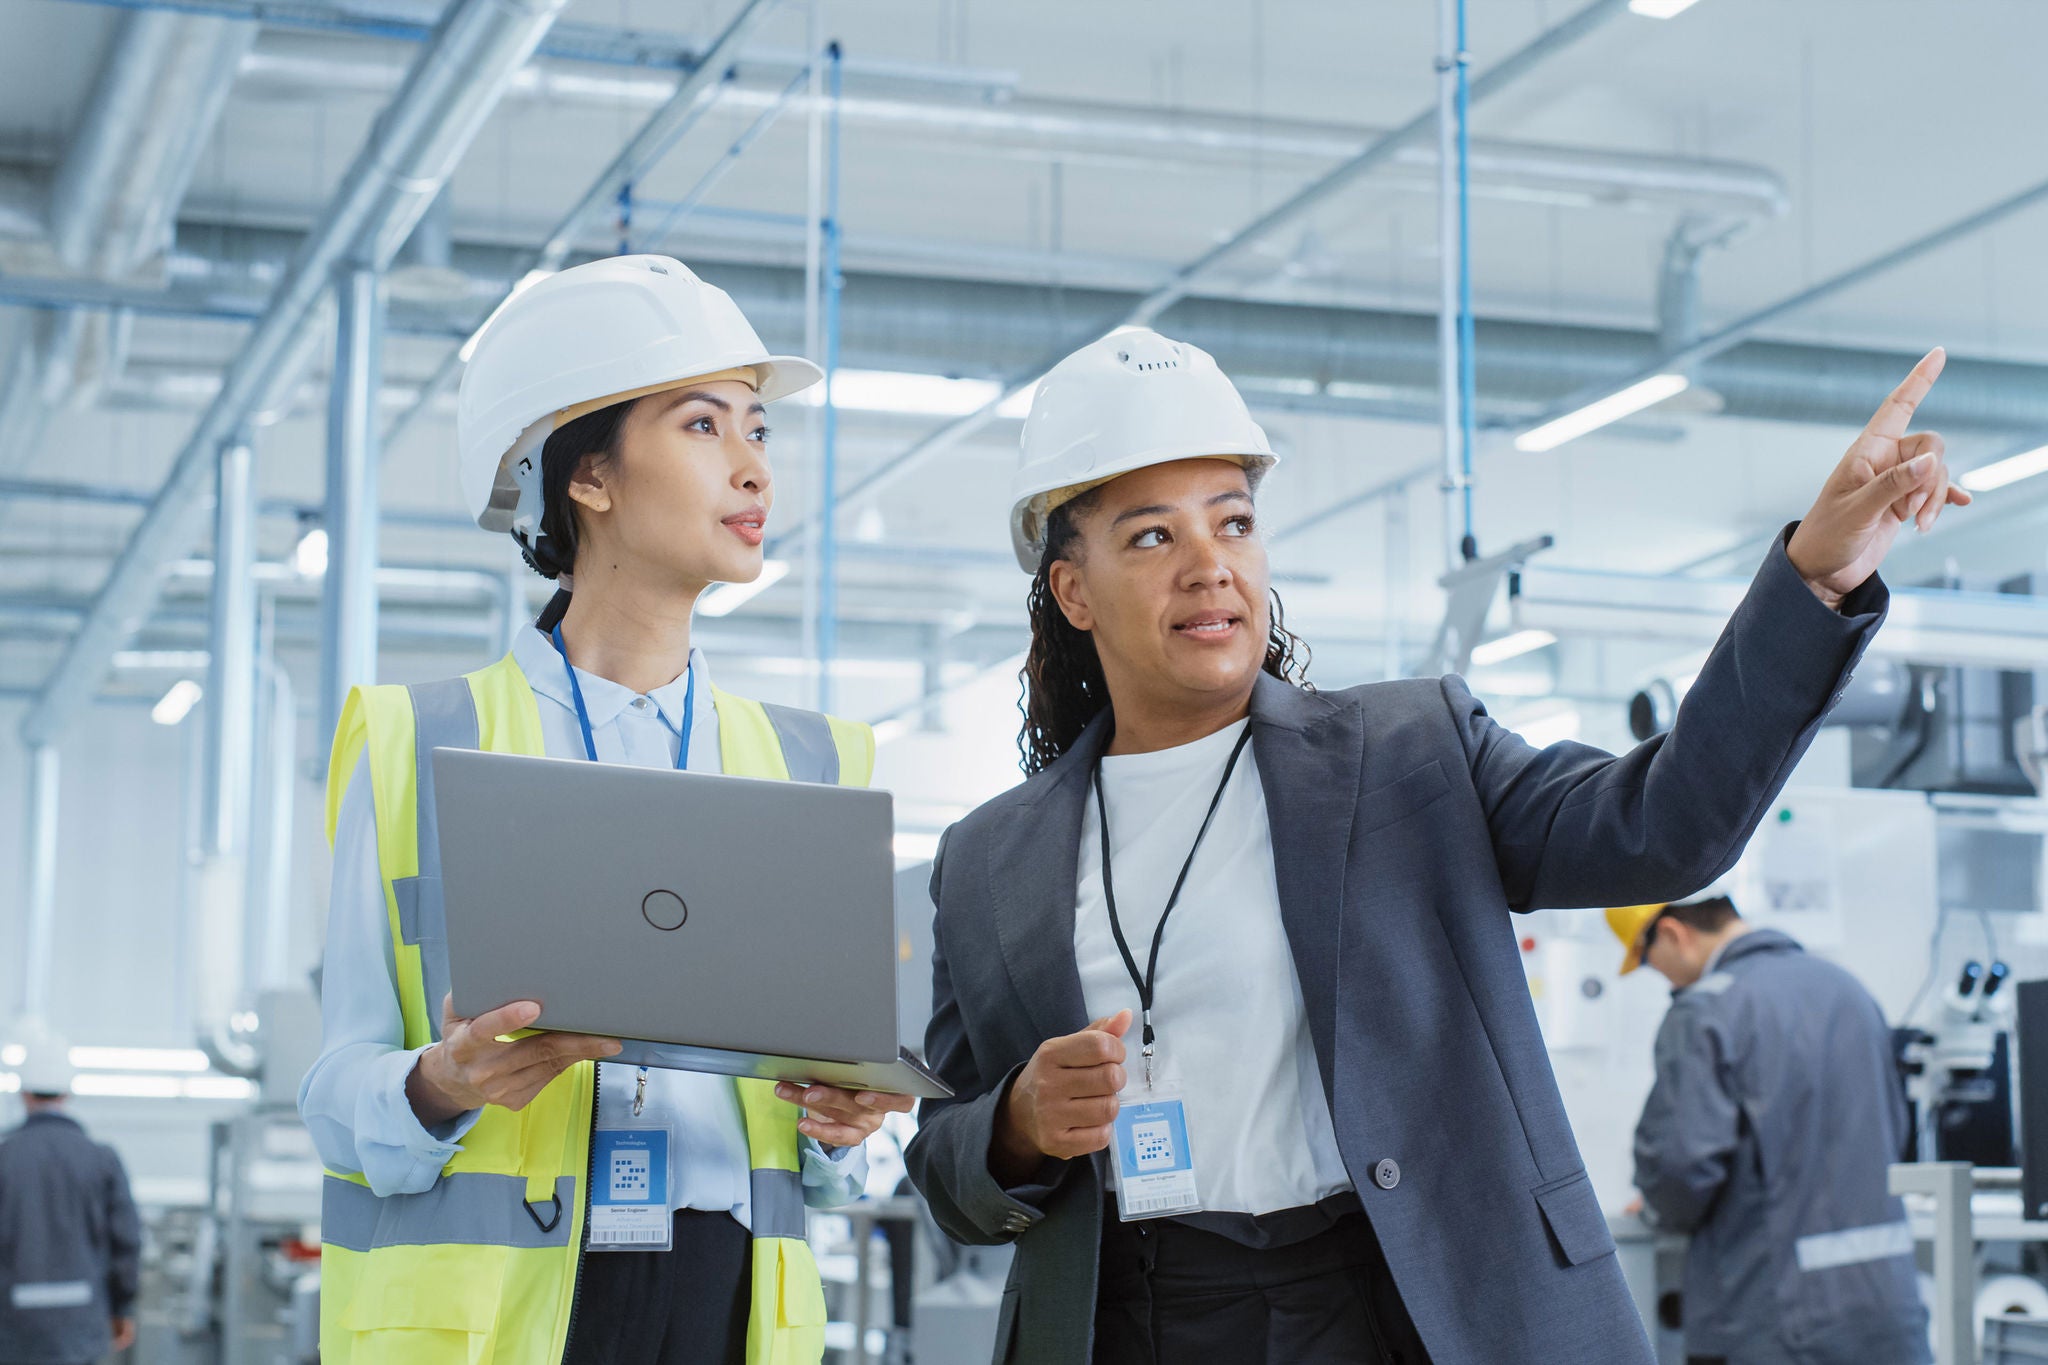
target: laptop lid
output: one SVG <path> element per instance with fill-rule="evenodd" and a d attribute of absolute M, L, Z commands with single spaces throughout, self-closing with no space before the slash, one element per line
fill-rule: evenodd
<path fill-rule="evenodd" d="M 439 748 L 432 753 L 452 988 L 457 1014 L 467 1018 L 522 998 L 541 1004 L 540 1027 L 698 1047 L 858 1062 L 894 1062 L 898 1055 L 891 797 L 883 791 Z"/>

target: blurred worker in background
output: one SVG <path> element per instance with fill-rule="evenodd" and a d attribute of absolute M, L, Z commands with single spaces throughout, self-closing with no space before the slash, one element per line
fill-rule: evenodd
<path fill-rule="evenodd" d="M 1653 1226 L 1691 1236 L 1684 1280 L 1682 1321 L 1691 1365 L 1922 1365 L 1930 1360 L 1928 1318 L 1917 1291 L 1913 1236 L 1901 1200 L 1888 1192 L 1888 1166 L 1902 1158 L 1908 1134 L 1906 1103 L 1882 1009 L 1848 971 L 1809 955 L 1785 933 L 1748 924 L 1725 895 L 1608 911 L 1609 924 L 1627 947 L 1622 973 L 1645 963 L 1672 982 L 1674 999 L 1654 1043 L 1656 1077 L 1635 1135 L 1636 1183 Z"/>
<path fill-rule="evenodd" d="M 697 600 L 713 584 L 757 580 L 773 496 L 765 405 L 823 377 L 807 360 L 770 354 L 731 299 L 672 258 L 644 255 L 605 259 L 563 271 L 514 296 L 486 327 L 464 372 L 458 410 L 461 487 L 481 528 L 513 537 L 531 565 L 561 590 L 501 661 L 461 679 L 354 690 L 335 736 L 327 805 L 334 864 L 323 994 L 324 1050 L 302 1085 L 299 1107 L 328 1170 L 323 1202 L 321 1355 L 327 1365 L 743 1365 L 815 1365 L 822 1355 L 826 1305 L 805 1234 L 805 1207 L 845 1204 L 863 1191 L 863 1141 L 907 1098 L 611 1064 L 617 1041 L 552 1032 L 520 1036 L 542 1013 L 535 1001 L 512 1002 L 473 1021 L 452 1016 L 429 751 L 446 746 L 743 776 L 866 785 L 874 742 L 867 726 L 740 698 L 714 686 L 690 632 Z M 666 1153 L 667 1247 L 648 1250 L 644 1231 L 593 1217 L 587 1180 L 598 1141 L 630 1130 Z M 555 840 L 549 810 L 532 811 L 531 838 Z M 597 862 L 606 848 L 562 846 L 561 858 Z"/>
<path fill-rule="evenodd" d="M 140 1224 L 123 1166 L 112 1149 L 93 1141 L 63 1109 L 73 1079 L 66 1046 L 54 1035 L 36 1030 L 21 1042 L 26 1051 L 17 1073 L 27 1113 L 23 1124 L 0 1139 L 0 1361 L 7 1365 L 85 1365 L 133 1345 L 137 1331 L 131 1315 L 139 1284 Z"/>
<path fill-rule="evenodd" d="M 1937 350 L 1912 371 L 1836 465 L 1807 516 L 1779 535 L 1667 734 L 1618 757 L 1581 744 L 1530 745 L 1491 719 L 1459 678 L 1409 679 L 1325 693 L 1304 685 L 1305 654 L 1277 608 L 1255 495 L 1276 454 L 1208 354 L 1144 329 L 1124 329 L 1067 357 L 1040 382 L 1027 423 L 1010 527 L 1019 562 L 1032 575 L 1023 782 L 950 828 L 936 860 L 932 1066 L 957 1094 L 925 1105 L 908 1166 L 943 1229 L 962 1242 L 1018 1245 L 998 1332 L 998 1359 L 1038 1364 L 1369 1365 L 1647 1365 L 1651 1351 L 1558 1093 L 1509 920 L 1509 911 L 1665 899 L 1708 883 L 1734 861 L 1884 617 L 1888 594 L 1875 572 L 1900 530 L 1970 498 L 1950 488 L 1939 437 L 1906 430 L 1943 363 Z"/>

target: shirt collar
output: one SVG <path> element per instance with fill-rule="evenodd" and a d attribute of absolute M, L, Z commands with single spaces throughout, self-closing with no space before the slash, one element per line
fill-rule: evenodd
<path fill-rule="evenodd" d="M 575 708 L 565 660 L 556 650 L 552 638 L 536 629 L 517 632 L 511 652 L 533 691 L 572 713 Z M 680 726 L 689 689 L 694 686 L 700 706 L 708 704 L 712 683 L 703 651 L 693 647 L 686 675 L 648 693 L 672 727 Z M 593 728 L 612 723 L 638 694 L 620 684 L 579 668 L 577 674 L 589 720 Z"/>

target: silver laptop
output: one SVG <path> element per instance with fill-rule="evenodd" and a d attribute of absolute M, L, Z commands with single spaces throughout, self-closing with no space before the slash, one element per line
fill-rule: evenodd
<path fill-rule="evenodd" d="M 523 998 L 543 1006 L 536 1027 L 620 1038 L 626 1045 L 616 1062 L 934 1097 L 952 1093 L 898 1038 L 892 801 L 885 792 L 443 748 L 431 754 L 455 1013 L 467 1019 Z"/>

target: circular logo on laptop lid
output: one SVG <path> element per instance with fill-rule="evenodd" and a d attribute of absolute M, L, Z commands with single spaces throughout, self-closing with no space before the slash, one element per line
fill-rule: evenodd
<path fill-rule="evenodd" d="M 687 922 L 688 912 L 685 902 L 673 892 L 663 889 L 658 889 L 651 892 L 643 899 L 642 912 L 649 924 L 658 930 L 671 931 L 681 928 Z"/>

